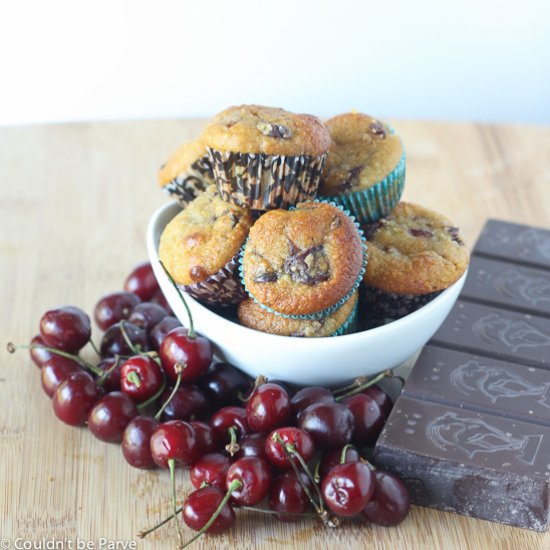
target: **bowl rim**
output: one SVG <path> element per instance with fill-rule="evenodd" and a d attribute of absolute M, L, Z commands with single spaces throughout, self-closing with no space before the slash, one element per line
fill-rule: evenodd
<path fill-rule="evenodd" d="M 353 333 L 329 337 L 298 338 L 268 333 L 250 328 L 228 319 L 209 309 L 187 293 L 182 291 L 186 300 L 188 300 L 196 307 L 219 318 L 223 321 L 232 325 L 234 329 L 243 329 L 252 335 L 277 339 L 287 345 L 299 346 L 313 342 L 317 345 L 323 342 L 330 342 L 336 339 L 341 343 L 354 343 L 366 338 L 374 338 L 379 335 L 383 337 L 387 333 L 401 329 L 406 329 L 407 325 L 421 321 L 422 317 L 429 316 L 432 310 L 438 308 L 440 302 L 446 301 L 448 294 L 452 293 L 455 286 L 462 285 L 468 273 L 468 267 L 461 277 L 432 300 L 417 310 L 401 318 L 381 326 Z M 158 208 L 152 215 L 148 223 L 146 236 L 149 259 L 159 261 L 158 250 L 159 241 L 155 237 L 155 232 L 159 227 L 160 220 L 171 209 L 181 211 L 181 206 L 174 202 L 168 202 Z M 176 211 L 171 220 L 178 213 Z M 158 233 L 162 233 L 163 227 Z M 167 280 L 166 275 L 161 274 Z"/>

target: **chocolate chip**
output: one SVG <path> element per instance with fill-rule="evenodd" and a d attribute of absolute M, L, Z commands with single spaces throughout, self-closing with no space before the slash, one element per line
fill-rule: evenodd
<path fill-rule="evenodd" d="M 267 271 L 257 275 L 254 279 L 254 282 L 261 283 L 273 283 L 277 281 L 278 280 L 278 276 L 276 272 L 267 272 Z"/>
<path fill-rule="evenodd" d="M 229 217 L 232 222 L 232 227 L 230 228 L 234 229 L 238 224 L 241 218 L 232 212 L 229 212 Z"/>
<path fill-rule="evenodd" d="M 328 280 L 330 276 L 329 270 L 330 266 L 322 245 L 314 246 L 302 251 L 289 239 L 290 256 L 285 260 L 284 267 L 285 272 L 291 277 L 293 281 L 309 285 L 315 285 L 321 282 Z"/>
<path fill-rule="evenodd" d="M 343 181 L 339 183 L 338 188 L 341 191 L 346 191 L 351 189 L 355 183 L 360 173 L 365 166 L 361 165 L 356 167 L 355 167 L 348 172 L 346 177 Z"/>
<path fill-rule="evenodd" d="M 363 230 L 365 238 L 368 240 L 372 239 L 371 238 L 377 230 L 385 226 L 385 221 L 382 219 L 370 224 L 366 224 L 361 226 L 362 231 Z"/>
<path fill-rule="evenodd" d="M 291 130 L 287 127 L 283 125 L 263 122 L 258 122 L 257 127 L 261 133 L 269 137 L 273 137 L 279 139 L 287 139 L 291 138 L 292 134 Z"/>
<path fill-rule="evenodd" d="M 433 233 L 429 231 L 421 229 L 413 228 L 409 228 L 409 232 L 412 236 L 417 237 L 429 238 L 433 237 Z"/>
<path fill-rule="evenodd" d="M 196 265 L 190 269 L 190 276 L 193 281 L 199 282 L 204 280 L 208 277 L 208 273 L 202 266 Z"/>
<path fill-rule="evenodd" d="M 451 237 L 452 241 L 456 242 L 460 245 L 464 245 L 463 240 L 459 237 L 458 232 L 459 234 L 459 228 L 457 227 L 448 227 L 447 230 L 448 233 Z"/>
<path fill-rule="evenodd" d="M 373 123 L 369 126 L 369 132 L 376 137 L 383 139 L 385 139 L 387 135 L 387 133 L 385 129 L 380 123 L 377 122 Z"/>

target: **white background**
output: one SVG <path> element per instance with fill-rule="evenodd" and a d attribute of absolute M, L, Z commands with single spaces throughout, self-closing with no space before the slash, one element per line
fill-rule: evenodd
<path fill-rule="evenodd" d="M 550 123 L 550 0 L 439 0 L 315 1 L 157 1 L 0 0 L 0 125 L 77 120 L 209 116 L 231 104 L 255 102 L 326 116 L 354 108 L 383 117 Z"/>

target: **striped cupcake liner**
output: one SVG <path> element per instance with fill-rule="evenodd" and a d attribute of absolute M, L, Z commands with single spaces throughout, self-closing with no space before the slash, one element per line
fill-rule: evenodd
<path fill-rule="evenodd" d="M 249 297 L 256 303 L 266 311 L 288 319 L 317 320 L 327 317 L 336 311 L 345 304 L 359 287 L 366 269 L 368 258 L 368 253 L 366 241 L 363 231 L 352 215 L 340 205 L 336 204 L 330 200 L 316 200 L 312 202 L 319 202 L 329 204 L 337 208 L 345 214 L 350 217 L 356 227 L 363 245 L 363 259 L 362 266 L 356 281 L 350 291 L 340 300 L 331 306 L 319 311 L 307 314 L 287 314 L 279 312 L 263 304 L 255 297 L 247 286 L 245 281 L 244 270 L 244 254 L 249 237 L 245 242 L 239 254 L 239 270 L 241 282 Z"/>
<path fill-rule="evenodd" d="M 421 308 L 439 295 L 443 291 L 439 291 L 423 294 L 403 294 L 387 292 L 377 288 L 365 286 L 365 299 L 368 317 L 372 321 L 385 322 L 399 319 Z"/>
<path fill-rule="evenodd" d="M 238 266 L 239 252 L 220 270 L 203 281 L 189 285 L 178 285 L 180 289 L 189 294 L 201 302 L 215 306 L 227 306 L 236 304 L 247 298 L 247 294 L 241 282 L 238 272 Z"/>
<path fill-rule="evenodd" d="M 230 152 L 223 152 L 207 147 L 213 170 L 214 178 L 220 194 L 224 200 L 238 206 L 258 210 L 285 209 L 298 203 L 314 199 L 320 182 L 321 173 L 326 159 L 326 154 L 317 156 L 289 156 Z"/>
<path fill-rule="evenodd" d="M 361 224 L 373 223 L 388 215 L 398 203 L 402 195 L 404 190 L 406 170 L 406 155 L 404 151 L 398 164 L 391 173 L 381 181 L 366 189 L 338 195 L 330 197 L 319 197 L 322 199 L 332 201 L 351 212 Z"/>
<path fill-rule="evenodd" d="M 359 306 L 358 308 L 358 301 L 353 308 L 351 313 L 341 326 L 334 332 L 329 337 L 344 335 L 353 333 L 357 331 L 358 319 L 358 314 Z"/>
<path fill-rule="evenodd" d="M 192 164 L 188 171 L 180 174 L 174 178 L 162 188 L 167 193 L 179 204 L 184 208 L 209 186 L 214 184 L 214 180 L 212 170 L 212 166 L 209 157 L 205 155 Z"/>

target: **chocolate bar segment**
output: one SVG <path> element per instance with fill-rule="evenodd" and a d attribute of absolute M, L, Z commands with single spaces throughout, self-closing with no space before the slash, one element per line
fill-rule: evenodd
<path fill-rule="evenodd" d="M 550 368 L 550 319 L 516 312 L 505 309 L 458 300 L 445 322 L 432 338 L 432 342 L 438 344 L 474 353 L 525 364 Z"/>
<path fill-rule="evenodd" d="M 545 530 L 548 526 L 550 493 L 550 428 L 456 407 L 400 396 L 376 445 L 375 458 L 377 466 L 397 473 L 410 489 L 412 502 L 457 513 L 539 531 Z"/>
<path fill-rule="evenodd" d="M 528 422 L 540 423 L 550 428 L 550 375 L 547 370 L 501 361 L 495 359 L 428 345 L 422 351 L 411 373 L 403 390 L 404 395 L 446 403 L 458 403 L 461 408 L 475 410 Z"/>

